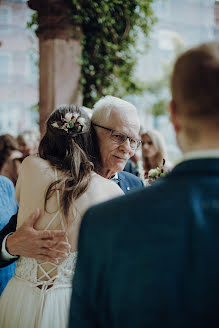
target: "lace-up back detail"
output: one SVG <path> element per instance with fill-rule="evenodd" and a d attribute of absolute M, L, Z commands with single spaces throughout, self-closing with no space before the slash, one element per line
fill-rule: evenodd
<path fill-rule="evenodd" d="M 75 269 L 77 254 L 77 252 L 70 252 L 68 258 L 58 265 L 47 261 L 43 262 L 39 262 L 32 258 L 20 257 L 17 263 L 16 274 L 17 277 L 28 281 L 35 286 L 41 288 L 39 289 L 45 290 L 54 286 L 62 286 L 71 287 L 73 274 Z M 58 210 L 48 223 L 44 228 L 45 230 L 49 229 L 52 224 L 58 219 L 61 226 L 64 231 L 65 227 L 60 207 L 60 191 L 56 189 Z M 56 182 L 58 179 L 57 172 L 55 168 L 55 176 Z"/>

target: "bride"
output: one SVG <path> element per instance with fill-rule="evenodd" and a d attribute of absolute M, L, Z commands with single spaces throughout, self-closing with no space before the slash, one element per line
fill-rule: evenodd
<path fill-rule="evenodd" d="M 95 158 L 95 145 L 93 141 L 93 128 L 86 112 L 80 107 L 72 105 L 61 105 L 50 116 L 47 122 L 47 130 L 39 145 L 39 157 L 28 157 L 23 161 L 16 187 L 16 195 L 19 205 L 19 209 L 17 227 L 19 228 L 36 207 L 40 208 L 42 214 L 37 225 L 37 229 L 62 229 L 67 232 L 68 238 L 71 248 L 68 257 L 60 263 L 41 262 L 31 258 L 20 257 L 17 263 L 16 274 L 9 282 L 0 299 L 0 327 L 11 328 L 30 328 L 67 327 L 73 275 L 77 256 L 77 241 L 81 218 L 86 210 L 93 205 L 123 194 L 120 188 L 115 183 L 100 176 L 93 171 Z"/>

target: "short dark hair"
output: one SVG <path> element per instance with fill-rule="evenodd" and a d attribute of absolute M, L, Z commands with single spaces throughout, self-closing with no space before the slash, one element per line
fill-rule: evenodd
<path fill-rule="evenodd" d="M 177 60 L 174 67 L 171 83 L 172 97 L 179 112 L 188 118 L 207 119 L 213 120 L 211 119 L 219 118 L 219 94 L 218 90 L 219 80 L 219 42 L 213 42 L 209 43 L 206 43 L 190 49 L 181 55 Z"/>

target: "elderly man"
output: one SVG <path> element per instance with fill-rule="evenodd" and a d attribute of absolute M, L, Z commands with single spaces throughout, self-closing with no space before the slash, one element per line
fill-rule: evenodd
<path fill-rule="evenodd" d="M 135 153 L 136 149 L 140 146 L 141 142 L 139 139 L 139 134 L 140 126 L 136 109 L 133 105 L 121 99 L 111 96 L 106 96 L 97 102 L 94 107 L 94 111 L 92 117 L 92 122 L 96 132 L 100 151 L 100 157 L 99 161 L 100 165 L 97 169 L 98 173 L 104 177 L 115 179 L 123 191 L 126 193 L 134 188 L 144 186 L 141 180 L 132 174 L 122 171 L 124 168 L 127 162 Z"/>
<path fill-rule="evenodd" d="M 112 178 L 120 187 L 126 193 L 137 188 L 143 187 L 142 181 L 132 174 L 122 171 L 128 159 L 133 156 L 140 144 L 139 135 L 140 126 L 137 114 L 136 108 L 130 103 L 118 98 L 110 96 L 107 96 L 98 101 L 94 107 L 92 118 L 93 125 L 96 132 L 98 145 L 100 150 L 100 156 L 96 170 L 101 175 L 106 178 Z M 8 224 L 0 233 L 0 245 L 2 250 L 0 256 L 0 267 L 6 266 L 18 258 L 16 255 L 20 255 L 35 258 L 39 260 L 49 260 L 55 262 L 57 257 L 65 258 L 67 256 L 68 244 L 64 241 L 65 236 L 63 232 L 57 231 L 38 231 L 34 229 L 34 225 L 39 217 L 39 212 L 35 212 L 15 233 L 16 225 L 16 216 L 12 217 Z"/>
<path fill-rule="evenodd" d="M 218 293 L 219 289 L 219 175 L 219 94 L 218 90 L 219 80 L 219 43 L 209 43 L 189 50 L 179 57 L 175 65 L 172 77 L 172 100 L 170 104 L 170 112 L 178 143 L 185 157 L 167 177 L 162 178 L 150 187 L 99 205 L 89 209 L 83 218 L 79 237 L 77 265 L 74 278 L 69 327 L 85 328 L 102 327 L 150 328 L 159 327 L 179 327 L 184 328 L 201 327 L 217 327 L 219 323 L 218 309 L 219 305 Z"/>

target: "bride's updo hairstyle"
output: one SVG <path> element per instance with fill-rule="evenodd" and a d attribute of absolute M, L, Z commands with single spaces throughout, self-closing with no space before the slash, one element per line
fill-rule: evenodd
<path fill-rule="evenodd" d="M 61 209 L 66 217 L 73 200 L 78 198 L 87 190 L 90 180 L 91 172 L 94 167 L 93 161 L 95 160 L 95 148 L 93 142 L 93 135 L 94 131 L 89 117 L 83 108 L 73 105 L 61 105 L 53 111 L 47 121 L 46 132 L 39 145 L 39 156 L 49 162 L 51 166 L 63 172 L 62 176 L 59 180 L 52 183 L 48 188 L 45 199 L 45 210 L 47 202 L 57 188 L 61 193 Z"/>

